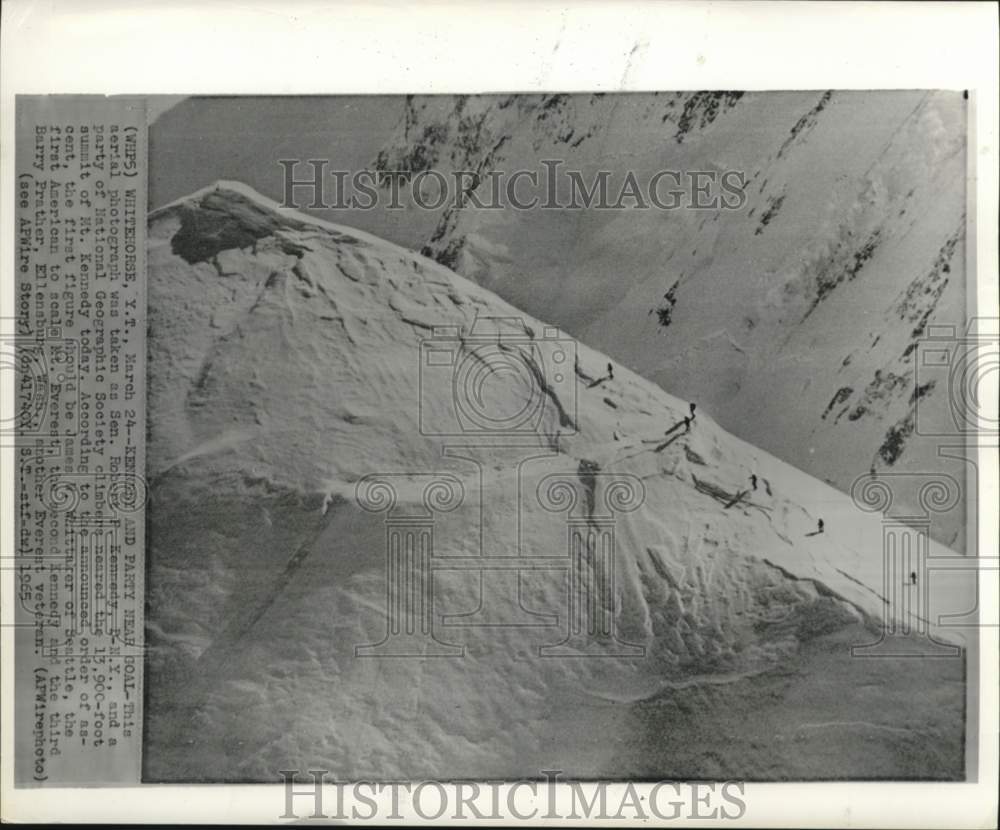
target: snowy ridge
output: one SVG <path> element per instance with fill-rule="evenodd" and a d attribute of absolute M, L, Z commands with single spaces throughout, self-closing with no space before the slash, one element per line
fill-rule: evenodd
<path fill-rule="evenodd" d="M 847 496 L 726 433 L 700 408 L 689 432 L 682 426 L 689 405 L 624 367 L 577 343 L 439 264 L 370 235 L 283 209 L 240 184 L 220 182 L 151 214 L 149 303 L 150 649 L 149 774 L 197 777 L 225 767 L 236 780 L 267 780 L 290 763 L 327 764 L 341 776 L 414 776 L 444 769 L 475 776 L 521 773 L 555 751 L 583 775 L 617 762 L 606 748 L 581 747 L 566 721 L 572 700 L 607 730 L 620 728 L 618 704 L 633 714 L 677 694 L 714 695 L 706 689 L 771 683 L 774 671 L 807 658 L 825 638 L 848 638 L 837 647 L 877 640 L 884 611 L 881 518 L 860 513 Z M 643 503 L 615 518 L 613 625 L 620 640 L 644 652 L 592 660 L 542 658 L 538 648 L 561 640 L 567 585 L 563 570 L 524 572 L 519 583 L 521 610 L 561 616 L 557 626 L 497 627 L 511 608 L 488 608 L 485 627 L 454 624 L 477 609 L 480 573 L 457 568 L 433 576 L 436 633 L 465 654 L 456 660 L 359 660 L 354 647 L 381 641 L 386 625 L 385 516 L 358 507 L 359 486 L 371 474 L 395 475 L 396 509 L 421 509 L 426 474 L 459 483 L 460 503 L 434 520 L 434 558 L 520 555 L 527 561 L 566 555 L 566 515 L 547 509 L 535 495 L 553 475 L 577 485 L 588 524 L 598 522 L 599 476 L 614 474 L 642 483 Z M 548 361 L 544 373 L 485 375 L 485 404 L 538 403 L 536 426 L 524 437 L 516 465 L 508 447 L 474 446 L 476 435 L 445 439 L 434 432 L 455 421 L 455 369 L 427 368 L 421 344 L 442 331 L 459 358 L 533 353 L 555 361 L 554 342 L 577 356 L 565 374 Z M 645 757 L 624 764 L 636 774 L 652 763 Z M 691 761 L 696 771 L 713 769 L 705 757 Z M 822 516 L 827 531 L 812 536 Z"/>
<path fill-rule="evenodd" d="M 363 242 L 408 254 L 413 253 L 393 243 L 352 227 L 329 222 L 298 210 L 287 208 L 243 183 L 236 181 L 220 179 L 186 196 L 168 203 L 148 213 L 148 222 L 152 223 L 173 213 L 193 203 L 201 202 L 210 195 L 220 193 L 236 194 L 250 202 L 263 211 L 281 216 L 285 223 L 306 225 L 315 228 L 352 236 Z"/>

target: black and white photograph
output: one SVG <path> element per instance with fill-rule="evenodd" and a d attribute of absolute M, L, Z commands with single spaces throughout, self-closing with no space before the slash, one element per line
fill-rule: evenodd
<path fill-rule="evenodd" d="M 996 304 L 996 187 L 995 102 L 984 87 L 957 83 L 810 84 L 789 67 L 781 83 L 630 80 L 654 36 L 636 40 L 612 86 L 425 86 L 417 81 L 330 88 L 130 88 L 4 92 L 4 299 L 0 345 L 4 383 L 4 555 L 4 784 L 35 805 L 17 821 L 52 816 L 41 799 L 58 791 L 161 793 L 147 819 L 201 820 L 180 803 L 224 792 L 228 810 L 253 793 L 256 820 L 373 823 L 390 819 L 705 824 L 778 821 L 759 785 L 870 787 L 986 786 L 995 771 L 999 311 Z M 830 795 L 829 809 L 852 810 L 849 797 Z M 807 801 L 783 814 L 806 822 Z M 287 77 L 278 53 L 261 59 Z"/>
<path fill-rule="evenodd" d="M 963 779 L 966 649 L 976 645 L 935 620 L 974 608 L 975 575 L 938 575 L 937 561 L 966 553 L 964 422 L 953 423 L 953 408 L 968 405 L 950 362 L 928 363 L 930 350 L 950 350 L 976 372 L 966 305 L 966 94 L 960 91 L 824 92 L 186 99 L 151 126 L 148 307 L 148 612 L 144 774 L 155 780 L 271 780 L 278 768 L 317 766 L 349 779 L 533 777 L 550 768 L 578 778 Z M 953 659 L 913 660 L 924 651 Z"/>

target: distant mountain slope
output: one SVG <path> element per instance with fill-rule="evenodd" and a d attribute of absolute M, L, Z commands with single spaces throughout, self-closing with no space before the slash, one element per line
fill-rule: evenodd
<path fill-rule="evenodd" d="M 572 775 L 801 778 L 962 776 L 963 660 L 852 659 L 850 646 L 877 641 L 887 602 L 882 592 L 882 517 L 860 512 L 846 496 L 722 431 L 701 408 L 687 430 L 688 404 L 432 261 L 369 235 L 281 210 L 241 185 L 222 182 L 149 215 L 149 535 L 145 774 L 149 780 L 275 780 L 279 769 L 328 768 L 336 779 L 531 776 L 554 766 Z M 433 536 L 433 549 L 385 546 L 402 525 Z M 393 620 L 430 658 L 393 653 Z M 567 551 L 574 534 L 603 543 Z M 405 571 L 416 580 L 403 588 L 388 579 Z"/>
<path fill-rule="evenodd" d="M 717 92 L 609 95 L 411 97 L 396 132 L 374 161 L 383 170 L 473 170 L 486 180 L 491 171 L 543 170 L 541 159 L 556 160 L 590 184 L 599 170 L 611 171 L 613 195 L 629 170 L 643 187 L 658 170 L 746 173 L 748 202 L 741 209 L 484 211 L 473 206 L 446 210 L 424 244 L 424 252 L 532 314 L 550 321 L 675 393 L 700 402 L 728 430 L 845 491 L 868 469 L 921 473 L 944 470 L 962 479 L 962 464 L 938 457 L 938 441 L 917 434 L 916 403 L 940 420 L 950 405 L 948 383 L 921 384 L 915 369 L 915 344 L 934 326 L 965 327 L 965 106 L 960 92 L 814 92 L 774 93 Z M 964 549 L 965 512 L 958 508 L 934 526 L 941 541 Z"/>

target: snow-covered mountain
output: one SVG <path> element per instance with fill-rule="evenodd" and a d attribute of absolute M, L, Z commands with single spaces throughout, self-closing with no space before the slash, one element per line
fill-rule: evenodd
<path fill-rule="evenodd" d="M 430 259 L 353 229 L 281 209 L 242 185 L 221 182 L 149 215 L 149 520 L 145 776 L 152 780 L 276 780 L 279 769 L 327 769 L 338 779 L 538 777 L 543 769 L 564 769 L 569 776 L 747 777 L 760 778 L 961 777 L 963 766 L 964 661 L 852 657 L 851 646 L 877 642 L 884 616 L 913 614 L 884 596 L 881 515 L 861 512 L 845 494 L 725 432 L 701 406 L 687 429 L 688 403 Z M 927 644 L 901 636 L 903 649 Z"/>
<path fill-rule="evenodd" d="M 375 167 L 385 170 L 470 170 L 482 175 L 481 195 L 489 192 L 491 172 L 525 170 L 546 174 L 541 159 L 561 162 L 560 200 L 568 200 L 567 171 L 578 171 L 589 186 L 599 170 L 611 171 L 612 202 L 630 170 L 643 188 L 658 170 L 744 173 L 747 201 L 738 209 L 484 210 L 473 204 L 444 211 L 425 239 L 424 252 L 532 314 L 553 323 L 676 394 L 698 401 L 724 428 L 843 490 L 870 469 L 911 473 L 946 472 L 964 479 L 962 463 L 938 456 L 938 440 L 918 434 L 916 405 L 936 420 L 947 417 L 951 391 L 943 377 L 923 382 L 915 368 L 916 343 L 936 325 L 965 330 L 966 187 L 965 102 L 961 92 L 805 92 L 695 92 L 623 95 L 439 96 L 409 98 L 395 135 L 376 156 Z M 934 526 L 941 541 L 964 550 L 966 513 L 958 508 Z"/>

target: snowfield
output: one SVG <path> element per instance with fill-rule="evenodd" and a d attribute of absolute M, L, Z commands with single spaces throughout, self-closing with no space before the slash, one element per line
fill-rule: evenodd
<path fill-rule="evenodd" d="M 280 209 L 242 184 L 221 182 L 152 213 L 149 219 L 149 519 L 145 777 L 150 780 L 275 781 L 281 769 L 327 769 L 338 779 L 536 777 L 549 768 L 577 777 L 962 778 L 965 652 L 934 660 L 852 656 L 851 647 L 878 642 L 886 616 L 913 628 L 942 609 L 915 605 L 916 588 L 899 584 L 899 602 L 883 582 L 883 515 L 859 509 L 851 497 L 723 431 L 701 401 L 687 430 L 688 403 L 426 257 L 353 229 Z M 972 607 L 972 579 L 934 597 L 952 612 Z M 918 652 L 928 641 L 914 636 L 893 638 L 898 649 Z M 387 542 L 408 532 L 415 543 L 387 552 Z M 953 555 L 931 541 L 931 556 Z"/>

